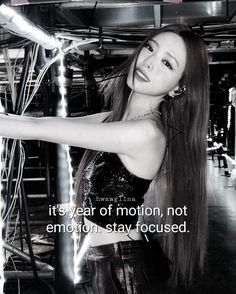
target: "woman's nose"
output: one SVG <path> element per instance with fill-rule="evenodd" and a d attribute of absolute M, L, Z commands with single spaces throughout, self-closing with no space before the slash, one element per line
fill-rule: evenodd
<path fill-rule="evenodd" d="M 150 57 L 143 60 L 143 67 L 147 69 L 148 71 L 152 71 L 153 69 L 153 62 L 151 58 Z"/>

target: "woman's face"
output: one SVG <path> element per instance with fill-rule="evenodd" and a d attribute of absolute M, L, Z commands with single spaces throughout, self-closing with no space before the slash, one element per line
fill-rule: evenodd
<path fill-rule="evenodd" d="M 134 81 L 133 79 L 134 61 L 132 64 L 127 79 L 127 84 L 133 91 L 144 95 L 153 96 L 163 96 L 178 88 L 178 84 L 183 74 L 186 63 L 186 48 L 183 39 L 177 34 L 170 32 L 163 32 L 149 40 L 143 48 L 138 56 L 134 76 Z"/>

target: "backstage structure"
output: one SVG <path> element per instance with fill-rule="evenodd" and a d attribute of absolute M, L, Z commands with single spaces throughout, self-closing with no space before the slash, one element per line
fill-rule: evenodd
<path fill-rule="evenodd" d="M 236 0 L 207 1 L 181 0 L 144 1 L 108 0 L 93 1 L 89 0 L 12 0 L 1 2 L 0 9 L 0 113 L 29 117 L 81 117 L 111 110 L 111 102 L 98 88 L 115 69 L 129 58 L 135 50 L 154 29 L 173 24 L 182 24 L 191 27 L 194 33 L 202 38 L 207 48 L 210 79 L 210 107 L 208 129 L 206 138 L 207 170 L 208 233 L 205 265 L 203 274 L 195 275 L 191 284 L 168 288 L 162 293 L 181 294 L 213 293 L 218 294 L 236 294 L 236 131 L 235 127 L 236 99 Z M 94 294 L 89 278 L 89 270 L 83 258 L 88 245 L 81 235 L 88 233 L 91 228 L 80 220 L 80 216 L 90 216 L 94 213 L 89 208 L 73 207 L 75 196 L 75 177 L 84 152 L 83 148 L 37 140 L 19 140 L 0 137 L 1 171 L 1 225 L 0 294 L 30 293 L 45 294 Z M 180 226 L 155 224 L 143 225 L 140 217 L 137 225 L 145 233 L 149 232 L 159 234 L 162 245 L 164 234 L 189 233 L 185 222 Z M 135 209 L 126 210 L 120 208 L 119 213 L 133 216 L 133 214 L 162 217 L 162 211 L 157 207 L 150 209 L 147 203 Z M 187 216 L 189 209 L 185 206 L 168 209 L 168 215 Z M 114 224 L 107 227 L 108 232 L 113 230 L 129 232 L 131 228 Z M 130 197 L 123 196 L 122 201 L 131 202 L 135 200 Z M 122 293 L 133 294 L 140 292 L 118 292 Z"/>

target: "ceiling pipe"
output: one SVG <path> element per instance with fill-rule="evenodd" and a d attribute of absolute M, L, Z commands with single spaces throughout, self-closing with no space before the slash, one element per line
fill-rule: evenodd
<path fill-rule="evenodd" d="M 51 50 L 55 48 L 60 48 L 62 44 L 58 39 L 51 35 L 46 31 L 41 28 L 20 14 L 13 9 L 3 4 L 0 7 L 0 25 L 12 33 L 16 34 L 24 38 L 26 38 L 37 43 L 46 49 Z"/>

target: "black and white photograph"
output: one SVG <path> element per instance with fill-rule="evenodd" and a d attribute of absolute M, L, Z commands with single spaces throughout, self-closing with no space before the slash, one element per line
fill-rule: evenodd
<path fill-rule="evenodd" d="M 2 0 L 0 4 L 0 242 L 0 294 L 236 294 L 236 44 L 236 0 L 207 1 L 183 0 L 133 0 Z"/>

